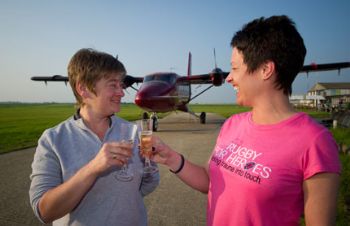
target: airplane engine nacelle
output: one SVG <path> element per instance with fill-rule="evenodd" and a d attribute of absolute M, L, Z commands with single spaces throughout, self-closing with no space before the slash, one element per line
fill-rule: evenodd
<path fill-rule="evenodd" d="M 123 84 L 124 88 L 127 88 L 131 86 L 135 83 L 134 78 L 132 76 L 126 75 L 124 79 Z"/>
<path fill-rule="evenodd" d="M 216 86 L 221 86 L 223 82 L 223 73 L 221 69 L 217 68 L 216 68 L 210 73 L 210 77 L 213 85 Z"/>

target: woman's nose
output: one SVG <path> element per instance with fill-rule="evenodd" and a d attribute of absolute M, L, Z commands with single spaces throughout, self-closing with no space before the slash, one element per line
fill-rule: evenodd
<path fill-rule="evenodd" d="M 231 83 L 233 81 L 232 70 L 226 78 L 226 82 Z"/>
<path fill-rule="evenodd" d="M 119 96 L 123 97 L 125 94 L 124 90 L 122 86 L 118 87 L 115 89 L 115 94 Z"/>
<path fill-rule="evenodd" d="M 123 88 L 122 88 L 119 93 L 120 96 L 123 97 L 125 96 L 125 93 Z"/>

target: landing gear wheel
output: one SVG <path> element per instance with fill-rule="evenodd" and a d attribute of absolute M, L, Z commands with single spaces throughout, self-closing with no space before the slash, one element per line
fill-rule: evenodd
<path fill-rule="evenodd" d="M 200 122 L 201 124 L 205 124 L 206 122 L 206 113 L 205 112 L 201 112 L 200 117 Z"/>
<path fill-rule="evenodd" d="M 154 115 L 151 117 L 152 123 L 152 129 L 155 133 L 158 129 L 158 119 L 156 115 Z"/>
<path fill-rule="evenodd" d="M 142 119 L 148 119 L 149 117 L 147 112 L 144 112 L 142 115 Z"/>

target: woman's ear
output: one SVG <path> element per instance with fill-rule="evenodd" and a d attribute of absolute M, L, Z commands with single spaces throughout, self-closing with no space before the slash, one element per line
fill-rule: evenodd
<path fill-rule="evenodd" d="M 272 61 L 269 61 L 265 62 L 262 66 L 262 71 L 263 77 L 262 75 L 263 80 L 265 80 L 270 79 L 272 75 L 276 73 L 275 68 L 275 63 Z"/>
<path fill-rule="evenodd" d="M 90 95 L 90 93 L 87 87 L 85 87 L 87 86 L 79 82 L 77 82 L 76 85 L 76 90 L 79 95 L 83 98 L 88 98 Z"/>

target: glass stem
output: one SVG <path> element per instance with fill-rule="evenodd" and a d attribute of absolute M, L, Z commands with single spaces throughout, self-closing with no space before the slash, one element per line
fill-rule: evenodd
<path fill-rule="evenodd" d="M 128 167 L 127 164 L 124 164 L 122 167 L 123 172 L 124 171 L 127 171 Z"/>
<path fill-rule="evenodd" d="M 145 159 L 145 163 L 146 167 L 151 167 L 151 163 L 149 158 L 147 156 Z"/>

